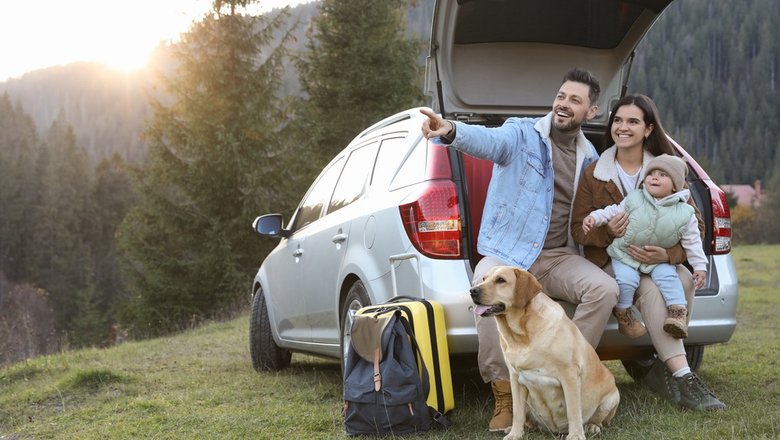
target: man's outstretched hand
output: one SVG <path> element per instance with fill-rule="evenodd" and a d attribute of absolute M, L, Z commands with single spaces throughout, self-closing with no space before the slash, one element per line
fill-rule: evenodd
<path fill-rule="evenodd" d="M 428 108 L 423 108 L 419 110 L 429 119 L 424 120 L 422 126 L 422 132 L 425 138 L 429 139 L 445 135 L 451 131 L 454 125 L 451 122 L 444 119 Z"/>

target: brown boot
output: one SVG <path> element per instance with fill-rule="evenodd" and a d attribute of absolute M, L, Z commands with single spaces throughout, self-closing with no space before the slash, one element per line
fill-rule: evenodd
<path fill-rule="evenodd" d="M 513 416 L 512 411 L 512 398 L 510 382 L 506 380 L 499 380 L 491 383 L 493 393 L 495 402 L 495 408 L 493 416 L 489 423 L 489 431 L 494 432 L 507 432 L 511 429 Z"/>
<path fill-rule="evenodd" d="M 667 317 L 664 323 L 663 330 L 675 338 L 680 339 L 688 337 L 687 326 L 687 307 L 680 305 L 672 305 L 667 307 Z"/>
<path fill-rule="evenodd" d="M 618 329 L 620 333 L 625 335 L 632 339 L 640 337 L 647 332 L 646 328 L 642 322 L 635 319 L 632 309 L 631 307 L 624 309 L 613 308 L 613 314 L 617 319 L 619 325 Z"/>

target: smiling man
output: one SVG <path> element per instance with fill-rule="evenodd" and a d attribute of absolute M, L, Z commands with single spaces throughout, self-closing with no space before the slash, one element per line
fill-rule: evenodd
<path fill-rule="evenodd" d="M 588 71 L 573 69 L 566 73 L 553 102 L 551 112 L 540 118 L 508 118 L 501 127 L 489 128 L 446 120 L 427 109 L 421 111 L 428 117 L 422 127 L 424 137 L 494 163 L 478 239 L 478 251 L 484 256 L 476 266 L 472 284 L 478 284 L 489 269 L 495 266 L 509 265 L 526 269 L 536 277 L 548 295 L 578 305 L 572 320 L 592 346 L 597 346 L 618 296 L 618 286 L 613 278 L 580 255 L 570 232 L 571 208 L 582 171 L 599 157 L 597 152 L 581 131 L 582 124 L 596 116 L 600 85 Z M 508 372 L 499 343 L 499 337 L 494 317 L 476 316 L 476 322 L 479 344 L 478 363 L 483 380 L 492 384 L 496 405 L 489 427 L 490 431 L 504 431 L 512 426 L 512 403 Z"/>

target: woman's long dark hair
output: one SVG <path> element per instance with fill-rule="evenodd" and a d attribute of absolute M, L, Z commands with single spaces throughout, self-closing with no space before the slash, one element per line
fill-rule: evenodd
<path fill-rule="evenodd" d="M 658 111 L 654 102 L 647 96 L 640 94 L 632 94 L 622 98 L 613 106 L 607 127 L 605 136 L 607 147 L 613 144 L 611 129 L 613 125 L 615 114 L 620 107 L 628 105 L 635 105 L 641 110 L 644 116 L 643 119 L 646 125 L 654 127 L 651 133 L 645 140 L 643 144 L 644 149 L 653 155 L 657 156 L 664 154 L 676 155 L 676 150 L 669 140 L 658 116 Z"/>

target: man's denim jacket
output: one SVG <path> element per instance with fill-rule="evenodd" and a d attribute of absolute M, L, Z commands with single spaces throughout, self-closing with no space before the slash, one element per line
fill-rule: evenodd
<path fill-rule="evenodd" d="M 508 263 L 526 269 L 530 267 L 540 254 L 549 226 L 553 200 L 553 175 L 550 133 L 553 113 L 541 118 L 508 118 L 501 127 L 492 128 L 456 122 L 455 138 L 450 146 L 467 154 L 494 162 L 492 177 L 488 189 L 478 240 L 478 250 L 481 254 L 494 256 Z M 573 191 L 575 195 L 580 177 L 586 166 L 598 159 L 597 151 L 580 130 L 577 137 L 576 172 Z M 443 139 L 437 137 L 433 142 L 444 143 Z"/>

